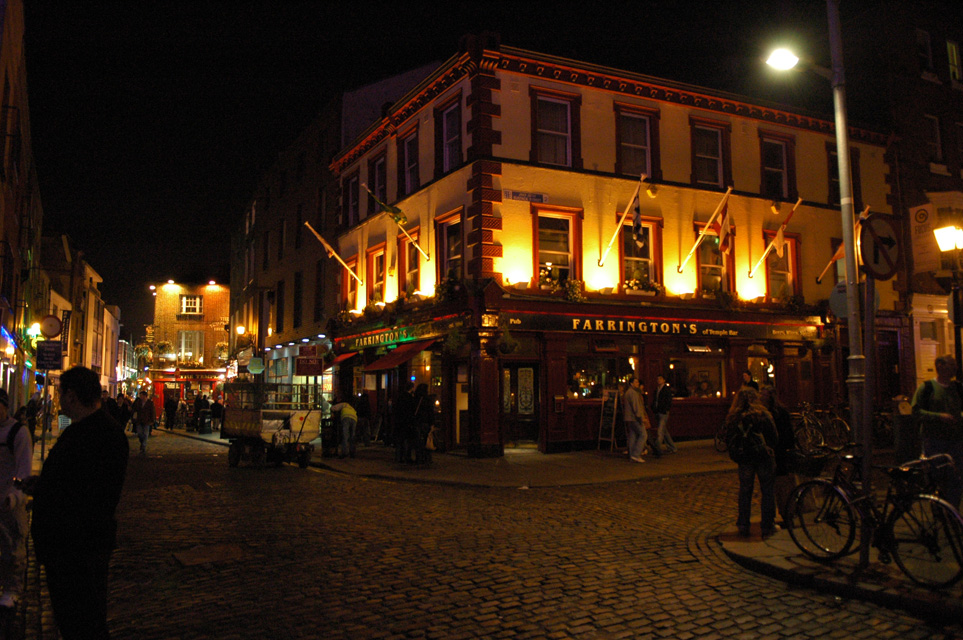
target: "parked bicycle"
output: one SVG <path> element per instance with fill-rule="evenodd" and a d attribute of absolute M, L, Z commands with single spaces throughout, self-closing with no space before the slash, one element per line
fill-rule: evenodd
<path fill-rule="evenodd" d="M 840 451 L 854 440 L 852 432 L 840 409 L 836 408 L 820 409 L 809 403 L 800 403 L 798 412 L 793 414 L 793 426 L 798 446 L 804 453 L 813 454 L 817 452 L 822 448 L 827 448 L 835 452 Z"/>
<path fill-rule="evenodd" d="M 817 560 L 832 561 L 850 553 L 862 518 L 872 527 L 872 544 L 878 551 L 879 560 L 884 563 L 894 560 L 905 575 L 918 584 L 930 587 L 945 587 L 956 583 L 963 575 L 963 519 L 954 507 L 938 496 L 937 486 L 940 475 L 953 471 L 953 460 L 948 454 L 913 460 L 898 467 L 873 467 L 884 471 L 891 479 L 881 508 L 878 504 L 878 496 L 862 492 L 861 457 L 852 455 L 844 456 L 830 479 L 816 479 L 802 483 L 791 493 L 787 503 L 788 524 L 791 537 L 801 552 Z"/>

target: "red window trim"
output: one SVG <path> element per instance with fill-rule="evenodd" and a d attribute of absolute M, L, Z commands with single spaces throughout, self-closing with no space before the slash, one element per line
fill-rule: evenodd
<path fill-rule="evenodd" d="M 660 156 L 660 141 L 659 137 L 660 113 L 659 109 L 624 103 L 615 101 L 614 108 L 616 124 L 615 129 L 616 135 L 615 148 L 616 152 L 615 173 L 619 175 L 623 175 L 620 156 L 621 140 L 621 129 L 618 125 L 619 116 L 623 113 L 632 114 L 647 117 L 650 123 L 649 130 L 649 147 L 650 165 L 648 178 L 654 181 L 662 181 L 662 174 Z"/>
<path fill-rule="evenodd" d="M 736 295 L 735 260 L 735 244 L 733 241 L 733 245 L 728 254 L 724 254 L 725 270 L 725 277 L 728 287 L 728 293 Z M 701 263 L 699 257 L 699 251 L 697 250 L 694 255 L 696 262 L 696 274 L 697 278 L 696 289 L 696 296 L 701 297 L 702 288 L 701 277 Z M 694 236 L 693 241 L 706 225 L 706 222 L 693 222 Z M 736 237 L 736 226 L 732 223 L 729 229 L 734 241 Z"/>
<path fill-rule="evenodd" d="M 383 147 L 379 151 L 372 155 L 367 164 L 368 187 L 377 195 L 376 187 L 374 183 L 375 165 L 379 159 L 384 159 L 385 163 L 385 179 L 384 202 L 388 203 L 387 192 L 387 149 Z M 368 203 L 367 210 L 368 215 L 373 215 L 376 211 L 376 204 L 371 195 L 366 193 L 366 198 Z"/>
<path fill-rule="evenodd" d="M 407 269 L 408 247 L 414 242 L 418 242 L 420 235 L 420 226 L 407 231 L 412 240 L 400 232 L 397 237 L 398 265 L 398 297 L 400 298 L 407 293 L 406 285 Z M 421 265 L 419 260 L 419 280 L 417 289 L 420 290 L 421 280 Z"/>
<path fill-rule="evenodd" d="M 341 306 L 347 309 L 348 299 L 348 294 L 353 278 L 347 270 L 350 269 L 356 273 L 357 273 L 358 256 L 354 254 L 351 258 L 344 260 L 348 267 L 348 269 L 342 268 Z M 357 298 L 354 305 L 357 306 Z M 360 292 L 360 283 L 358 289 Z"/>
<path fill-rule="evenodd" d="M 444 259 L 440 244 L 443 237 L 441 229 L 444 226 L 449 224 L 457 218 L 461 225 L 462 245 L 462 256 L 461 260 L 462 264 L 461 272 L 458 277 L 465 277 L 466 271 L 465 241 L 466 235 L 464 211 L 464 207 L 458 207 L 458 208 L 436 216 L 433 222 L 434 224 L 436 266 L 436 282 L 441 282 L 448 275 L 442 271 Z"/>
<path fill-rule="evenodd" d="M 784 232 L 784 238 L 788 245 L 791 241 L 793 245 L 792 254 L 792 258 L 790 266 L 792 270 L 793 295 L 802 295 L 802 284 L 800 274 L 800 268 L 799 249 L 801 242 L 801 234 L 793 232 Z M 766 247 L 775 238 L 777 231 L 763 230 L 763 236 Z M 766 299 L 771 300 L 768 265 L 762 265 L 765 267 L 766 283 Z"/>
<path fill-rule="evenodd" d="M 342 217 L 345 227 L 350 227 L 361 222 L 361 212 L 360 181 L 360 170 L 356 168 L 349 173 L 344 175 L 341 182 L 342 200 Z M 350 183 L 354 179 L 358 179 L 358 203 L 357 220 L 351 221 L 349 213 L 350 191 L 349 187 Z"/>
<path fill-rule="evenodd" d="M 417 140 L 419 128 L 417 121 L 408 128 L 399 133 L 396 140 L 397 162 L 397 182 L 396 187 L 397 195 L 397 199 L 400 200 L 410 195 L 419 189 L 421 185 L 420 178 L 421 164 L 420 151 L 420 140 Z M 418 184 L 414 186 L 410 192 L 406 190 L 405 174 L 406 176 L 404 142 L 415 135 L 418 148 L 418 165 L 419 173 Z"/>
<path fill-rule="evenodd" d="M 538 219 L 540 214 L 552 215 L 560 217 L 568 217 L 571 221 L 570 231 L 572 236 L 571 240 L 572 262 L 570 269 L 570 278 L 576 280 L 582 280 L 582 219 L 584 219 L 584 209 L 580 208 L 537 204 L 531 204 L 530 208 L 532 223 L 532 248 L 533 270 L 532 287 L 538 287 L 539 260 Z"/>
<path fill-rule="evenodd" d="M 642 223 L 651 225 L 653 229 L 652 248 L 652 259 L 654 267 L 655 283 L 664 284 L 664 272 L 662 238 L 664 226 L 664 218 L 642 215 L 641 219 Z M 625 219 L 619 233 L 619 289 L 626 280 L 623 269 L 624 263 L 624 246 L 621 240 L 622 230 L 627 227 L 631 228 L 634 223 L 631 212 Z M 622 218 L 622 212 L 616 212 L 616 224 Z"/>
<path fill-rule="evenodd" d="M 387 293 L 387 260 L 386 249 L 387 243 L 384 241 L 376 245 L 369 247 L 366 251 L 365 276 L 366 304 L 371 304 L 374 300 L 374 259 L 380 254 L 385 255 L 385 278 L 382 293 L 382 302 L 386 302 L 385 298 Z"/>
<path fill-rule="evenodd" d="M 434 150 L 435 162 L 434 175 L 436 179 L 446 175 L 444 164 L 443 113 L 457 103 L 460 114 L 459 122 L 463 125 L 462 90 L 458 90 L 438 103 L 433 112 L 435 132 Z M 461 142 L 460 157 L 453 167 L 452 171 L 464 162 L 464 141 L 460 130 L 459 137 Z"/>
<path fill-rule="evenodd" d="M 690 177 L 691 184 L 703 188 L 709 186 L 702 183 L 697 183 L 694 169 L 695 147 L 694 137 L 691 133 L 696 126 L 720 130 L 721 136 L 722 184 L 717 186 L 724 188 L 728 185 L 732 185 L 731 136 L 731 123 L 689 115 L 690 132 L 690 162 L 693 166 Z"/>
<path fill-rule="evenodd" d="M 785 198 L 781 197 L 773 199 L 795 202 L 798 196 L 796 180 L 795 149 L 796 139 L 794 135 L 762 129 L 758 129 L 758 135 L 760 144 L 759 148 L 760 154 L 760 186 L 759 193 L 765 197 L 772 197 L 768 194 L 763 194 L 763 187 L 765 180 L 765 172 L 762 160 L 762 144 L 767 139 L 784 143 L 786 151 L 786 168 L 787 194 Z"/>
<path fill-rule="evenodd" d="M 545 87 L 529 86 L 531 115 L 530 120 L 531 137 L 530 160 L 535 163 L 541 163 L 538 157 L 537 132 L 537 126 L 538 98 L 550 98 L 570 102 L 570 145 L 571 155 L 569 167 L 575 169 L 583 169 L 583 160 L 581 154 L 581 138 L 580 113 L 582 98 L 581 94 L 562 91 Z M 547 166 L 563 166 L 551 164 Z"/>

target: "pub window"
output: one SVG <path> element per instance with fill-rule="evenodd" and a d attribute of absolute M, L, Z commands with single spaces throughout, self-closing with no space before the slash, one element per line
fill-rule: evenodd
<path fill-rule="evenodd" d="M 652 285 L 661 285 L 660 259 L 661 253 L 661 232 L 660 221 L 643 219 L 636 236 L 633 221 L 630 215 L 623 225 L 621 233 L 621 281 L 623 290 L 652 289 Z"/>
<path fill-rule="evenodd" d="M 284 247 L 286 242 L 286 220 L 281 220 L 279 224 L 279 233 L 277 251 L 277 258 L 280 262 L 283 258 Z"/>
<path fill-rule="evenodd" d="M 462 132 L 461 93 L 459 92 L 454 98 L 447 101 L 435 110 L 434 116 L 435 128 L 435 147 L 436 177 L 447 174 L 462 164 Z"/>
<path fill-rule="evenodd" d="M 766 260 L 768 297 L 771 301 L 787 303 L 791 297 L 799 293 L 798 262 L 798 237 L 792 237 L 786 236 L 784 240 L 781 257 L 775 247 L 770 253 Z M 773 239 L 774 233 L 766 232 L 765 234 L 767 243 Z"/>
<path fill-rule="evenodd" d="M 283 332 L 285 327 L 284 320 L 285 296 L 285 282 L 281 279 L 277 284 L 275 292 L 276 318 L 276 326 L 275 331 L 278 333 Z"/>
<path fill-rule="evenodd" d="M 558 208 L 532 207 L 534 230 L 533 236 L 534 242 L 535 271 L 538 275 L 538 286 L 553 286 L 571 278 L 577 280 L 581 277 L 578 250 L 580 243 L 580 230 L 581 210 Z"/>
<path fill-rule="evenodd" d="M 204 364 L 204 331 L 178 331 L 177 358 L 178 362 L 196 362 Z"/>
<path fill-rule="evenodd" d="M 730 137 L 731 127 L 727 124 L 693 118 L 690 118 L 691 151 L 692 171 L 692 184 L 722 187 L 726 184 L 731 184 Z"/>
<path fill-rule="evenodd" d="M 420 290 L 420 253 L 415 244 L 419 237 L 417 231 L 409 232 L 413 240 L 409 240 L 405 235 L 398 238 L 398 255 L 400 259 L 399 271 L 403 276 L 399 281 L 399 297 L 403 294 L 409 296 Z"/>
<path fill-rule="evenodd" d="M 412 194 L 420 187 L 419 179 L 418 130 L 416 128 L 408 134 L 400 138 L 398 142 L 398 172 L 399 176 L 398 183 L 399 198 Z"/>
<path fill-rule="evenodd" d="M 381 303 L 385 302 L 385 290 L 386 258 L 384 244 L 368 253 L 367 274 L 366 280 L 368 284 L 368 288 L 367 293 L 368 303 Z"/>
<path fill-rule="evenodd" d="M 303 272 L 299 271 L 294 273 L 293 290 L 293 304 L 292 327 L 299 328 L 302 323 L 303 286 Z"/>
<path fill-rule="evenodd" d="M 747 360 L 747 368 L 750 372 L 753 380 L 761 386 L 768 385 L 775 387 L 775 369 L 774 365 L 768 357 L 758 357 L 750 356 Z"/>
<path fill-rule="evenodd" d="M 795 198 L 795 190 L 794 141 L 792 137 L 760 132 L 761 180 L 760 194 L 764 196 L 776 200 L 783 200 Z"/>
<path fill-rule="evenodd" d="M 576 398 L 601 398 L 604 389 L 615 389 L 620 381 L 624 381 L 636 375 L 628 357 L 574 357 L 570 356 L 567 361 L 568 371 L 568 385 L 569 397 Z"/>
<path fill-rule="evenodd" d="M 438 276 L 439 280 L 449 277 L 459 278 L 463 277 L 463 240 L 462 235 L 461 212 L 460 210 L 453 214 L 445 216 L 436 222 L 437 253 L 439 257 L 439 271 Z"/>
<path fill-rule="evenodd" d="M 377 199 L 384 203 L 388 203 L 387 194 L 386 171 L 386 156 L 383 151 L 379 156 L 370 161 L 368 165 L 368 186 Z M 368 213 L 373 214 L 377 212 L 379 208 L 374 198 L 368 196 Z"/>
<path fill-rule="evenodd" d="M 342 302 L 345 309 L 350 310 L 357 309 L 358 299 L 358 282 L 349 272 L 349 270 L 356 272 L 357 264 L 357 257 L 347 261 L 348 269 L 341 269 L 342 275 Z"/>
<path fill-rule="evenodd" d="M 618 114 L 618 135 L 619 139 L 618 156 L 618 173 L 637 176 L 644 173 L 650 176 L 650 120 L 648 116 L 632 113 L 624 112 Z"/>
<path fill-rule="evenodd" d="M 314 307 L 313 308 L 313 321 L 316 323 L 321 322 L 323 317 L 324 307 L 325 271 L 324 260 L 317 260 L 315 268 Z"/>
<path fill-rule="evenodd" d="M 347 226 L 352 226 L 358 223 L 359 219 L 359 178 L 357 172 L 351 176 L 345 179 L 342 184 L 343 194 L 343 217 Z"/>
<path fill-rule="evenodd" d="M 942 163 L 944 158 L 939 119 L 935 116 L 929 115 L 924 115 L 923 141 L 927 150 L 928 161 L 935 163 Z"/>
<path fill-rule="evenodd" d="M 669 364 L 668 382 L 673 391 L 674 398 L 724 398 L 727 394 L 724 375 L 725 361 L 720 357 L 707 356 L 672 359 Z"/>
<path fill-rule="evenodd" d="M 708 231 L 699 245 L 696 255 L 699 276 L 698 289 L 701 296 L 713 295 L 720 291 L 734 294 L 734 252 L 730 250 L 727 255 L 720 250 L 720 238 L 712 231 Z M 699 232 L 704 225 L 697 225 L 696 236 Z"/>
<path fill-rule="evenodd" d="M 826 142 L 829 179 L 829 204 L 838 208 L 841 203 L 839 181 L 839 169 L 837 148 L 835 143 Z M 855 148 L 850 148 L 850 165 L 852 181 L 852 193 L 854 208 L 857 213 L 862 210 L 859 150 Z"/>
<path fill-rule="evenodd" d="M 180 295 L 180 314 L 197 315 L 203 315 L 203 296 L 199 295 Z"/>
<path fill-rule="evenodd" d="M 577 94 L 568 93 L 534 87 L 530 87 L 532 144 L 530 155 L 531 161 L 543 164 L 581 168 L 582 164 L 580 142 L 580 111 L 581 97 Z"/>

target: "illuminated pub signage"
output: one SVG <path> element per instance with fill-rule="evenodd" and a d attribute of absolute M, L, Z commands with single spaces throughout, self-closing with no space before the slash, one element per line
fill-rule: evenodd
<path fill-rule="evenodd" d="M 357 351 L 372 347 L 390 345 L 443 336 L 457 323 L 461 322 L 461 316 L 440 319 L 430 322 L 373 331 L 334 339 L 339 351 Z"/>
<path fill-rule="evenodd" d="M 776 321 L 771 323 L 755 321 L 749 322 L 643 317 L 617 317 L 594 315 L 504 313 L 509 327 L 524 330 L 563 331 L 569 332 L 617 335 L 635 335 L 678 336 L 688 338 L 717 338 L 721 337 L 736 338 L 793 340 L 812 340 L 818 338 L 818 324 Z"/>

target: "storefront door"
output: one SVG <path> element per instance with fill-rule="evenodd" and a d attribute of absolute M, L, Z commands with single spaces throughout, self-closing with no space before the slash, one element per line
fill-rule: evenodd
<path fill-rule="evenodd" d="M 501 368 L 501 425 L 505 446 L 515 446 L 522 444 L 534 443 L 538 441 L 538 373 L 537 365 L 532 364 L 510 364 Z"/>

